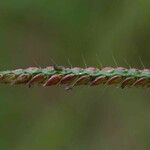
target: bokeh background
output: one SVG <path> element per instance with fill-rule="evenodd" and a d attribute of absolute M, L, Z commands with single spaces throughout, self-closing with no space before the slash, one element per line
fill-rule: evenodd
<path fill-rule="evenodd" d="M 118 66 L 143 68 L 143 63 L 146 67 L 150 67 L 150 0 L 52 0 L 6 0 L 0 2 L 0 69 L 3 70 L 21 68 L 25 68 L 31 66 L 37 66 L 44 67 L 55 62 L 60 65 L 68 66 L 72 65 L 85 67 L 85 63 L 88 66 Z M 52 87 L 48 88 L 36 87 L 29 88 L 24 86 L 16 86 L 0 85 L 0 149 L 5 150 L 87 150 L 142 150 L 150 150 L 150 91 L 146 89 L 137 89 L 135 88 L 123 90 L 115 87 L 109 87 L 101 86 L 92 88 L 88 87 L 77 87 L 69 92 L 60 87 Z"/>

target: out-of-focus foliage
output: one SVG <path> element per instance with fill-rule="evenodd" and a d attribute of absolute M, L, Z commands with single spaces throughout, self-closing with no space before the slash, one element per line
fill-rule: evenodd
<path fill-rule="evenodd" d="M 99 67 L 101 63 L 109 66 L 123 66 L 127 67 L 132 66 L 143 68 L 140 58 L 145 66 L 150 68 L 150 41 L 150 0 L 139 0 L 135 1 L 127 0 L 49 0 L 7 0 L 0 2 L 0 66 L 1 70 L 19 68 L 23 68 L 31 66 L 39 66 L 41 67 L 52 64 L 52 59 L 58 64 L 64 65 L 85 66 L 85 61 L 88 66 L 93 65 Z M 101 86 L 94 88 L 80 87 L 68 92 L 61 88 L 48 88 L 34 87 L 30 89 L 26 87 L 1 85 L 0 88 L 0 149 L 5 150 L 50 150 L 94 150 L 127 150 L 139 150 L 143 149 L 145 150 L 150 148 L 150 94 L 148 90 L 138 89 L 127 89 L 123 90 L 112 87 Z"/>

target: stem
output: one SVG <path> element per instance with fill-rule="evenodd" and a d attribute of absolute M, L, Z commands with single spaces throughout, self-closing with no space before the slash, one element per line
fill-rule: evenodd
<path fill-rule="evenodd" d="M 58 66 L 49 66 L 49 67 L 41 69 L 41 68 L 32 67 L 25 69 L 20 69 L 9 71 L 0 71 L 0 83 L 5 83 L 13 85 L 20 84 L 27 84 L 29 87 L 35 84 L 41 85 L 45 87 L 45 86 L 60 85 L 64 85 L 67 87 L 71 88 L 75 86 L 81 85 L 85 85 L 94 86 L 102 84 L 111 85 L 120 85 L 121 88 L 130 87 L 150 87 L 150 69 L 145 69 L 141 70 L 133 68 L 129 69 L 128 69 L 121 67 L 114 68 L 110 67 L 106 67 L 101 69 L 93 67 L 89 67 L 84 69 L 79 67 L 69 68 L 62 67 Z"/>

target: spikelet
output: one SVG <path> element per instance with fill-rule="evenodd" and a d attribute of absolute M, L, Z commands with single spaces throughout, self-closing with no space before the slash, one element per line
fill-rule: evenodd
<path fill-rule="evenodd" d="M 71 68 L 67 68 L 59 66 L 48 66 L 50 67 L 43 68 L 43 69 L 35 67 L 31 67 L 26 69 L 20 69 L 9 71 L 1 71 L 0 74 L 0 83 L 15 85 L 19 84 L 28 85 L 29 87 L 35 84 L 40 85 L 46 87 L 46 86 L 63 85 L 67 87 L 72 88 L 75 86 L 84 85 L 94 86 L 103 85 L 118 85 L 122 88 L 129 87 L 146 87 L 146 88 L 150 87 L 150 69 L 144 69 L 142 70 L 133 68 L 131 69 L 127 69 L 122 67 L 112 68 L 114 67 L 109 67 L 101 68 L 101 69 L 93 67 L 83 68 L 77 67 Z"/>

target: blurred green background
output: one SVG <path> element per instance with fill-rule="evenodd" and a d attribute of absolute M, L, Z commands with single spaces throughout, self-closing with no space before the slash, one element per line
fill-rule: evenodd
<path fill-rule="evenodd" d="M 74 66 L 85 66 L 84 61 L 86 61 L 87 66 L 100 66 L 101 63 L 104 66 L 116 66 L 113 57 L 119 66 L 130 67 L 128 66 L 143 68 L 140 58 L 146 67 L 150 67 L 150 1 L 148 0 L 52 0 L 6 0 L 0 2 L 0 69 L 3 70 L 19 68 L 25 68 L 31 66 L 38 66 L 43 67 L 52 64 L 52 59 L 59 65 L 69 66 L 70 62 Z M 0 150 L 101 150 L 150 150 L 150 90 L 132 88 L 123 90 L 115 87 L 108 87 L 100 86 L 92 88 L 86 87 L 78 87 L 69 92 L 60 87 L 52 87 L 48 88 L 36 87 L 29 88 L 21 86 L 16 86 L 0 85 Z"/>

